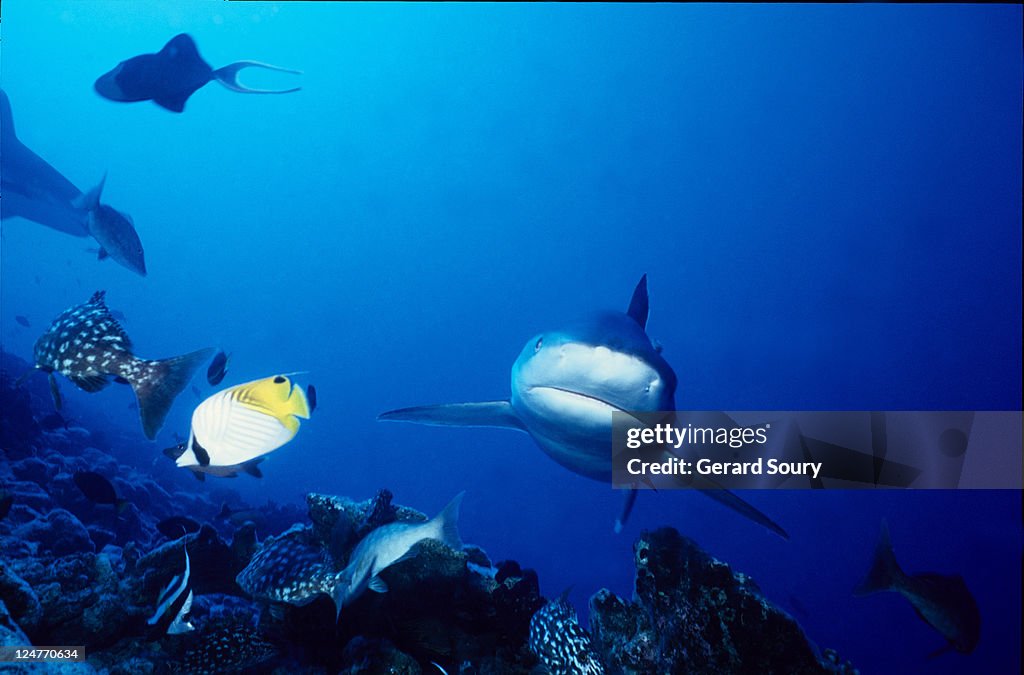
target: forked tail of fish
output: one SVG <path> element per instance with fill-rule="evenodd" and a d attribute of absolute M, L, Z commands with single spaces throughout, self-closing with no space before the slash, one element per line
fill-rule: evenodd
<path fill-rule="evenodd" d="M 246 86 L 241 83 L 238 78 L 239 72 L 246 68 L 262 68 L 268 70 L 293 74 L 301 74 L 301 71 L 288 69 L 254 61 L 238 61 L 213 71 L 214 79 L 230 90 L 241 93 L 268 94 L 281 94 L 299 91 L 301 87 L 278 90 L 259 89 Z"/>
<path fill-rule="evenodd" d="M 875 551 L 872 565 L 866 577 L 854 591 L 855 595 L 862 595 L 889 590 L 897 590 L 904 575 L 896 560 L 891 544 L 888 527 L 886 522 L 883 518 L 880 536 Z"/>
<path fill-rule="evenodd" d="M 181 393 L 191 380 L 196 370 L 213 354 L 213 348 L 206 348 L 181 356 L 160 360 L 133 359 L 122 368 L 119 374 L 131 384 L 138 400 L 140 415 L 145 435 L 150 439 L 154 439 L 165 419 L 176 396 Z"/>

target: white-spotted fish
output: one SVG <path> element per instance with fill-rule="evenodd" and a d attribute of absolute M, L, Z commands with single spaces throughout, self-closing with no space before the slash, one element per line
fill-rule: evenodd
<path fill-rule="evenodd" d="M 561 597 L 550 602 L 535 613 L 531 619 L 530 626 L 529 647 L 551 675 L 604 675 L 605 670 L 592 643 L 590 636 L 580 625 L 575 611 L 567 600 L 568 590 Z"/>
<path fill-rule="evenodd" d="M 221 391 L 203 401 L 194 411 L 188 443 L 164 450 L 180 467 L 191 469 L 200 480 L 204 474 L 232 477 L 243 471 L 257 477 L 262 476 L 257 465 L 265 455 L 289 442 L 296 434 L 300 425 L 299 418 L 309 419 L 310 411 L 306 396 L 302 388 L 294 384 L 287 376 L 279 375 L 238 385 Z"/>
<path fill-rule="evenodd" d="M 337 573 L 332 571 L 329 557 L 307 528 L 296 526 L 276 537 L 268 537 L 251 559 L 248 565 L 237 575 L 236 580 L 240 587 L 255 599 L 273 602 L 282 602 L 300 606 L 307 604 L 321 594 L 330 594 L 336 585 Z"/>
<path fill-rule="evenodd" d="M 113 378 L 131 385 L 137 397 L 143 430 L 148 438 L 153 439 L 163 423 L 175 398 L 187 385 L 196 369 L 209 357 L 211 349 L 204 349 L 181 356 L 160 360 L 141 359 L 133 355 L 130 338 L 111 314 L 104 302 L 104 291 L 98 291 L 85 303 L 71 307 L 60 314 L 36 343 L 34 349 L 35 367 L 50 374 L 52 389 L 56 389 L 53 373 L 60 373 L 86 392 L 97 392 L 106 387 Z"/>
<path fill-rule="evenodd" d="M 387 592 L 388 586 L 378 575 L 385 569 L 414 555 L 413 547 L 420 542 L 429 539 L 437 540 L 457 551 L 463 550 L 457 527 L 460 505 L 465 492 L 461 492 L 434 518 L 425 522 L 395 522 L 376 528 L 359 542 L 349 557 L 349 563 L 339 576 L 338 583 L 332 595 L 339 616 L 343 606 L 351 603 L 367 589 L 380 593 Z"/>
<path fill-rule="evenodd" d="M 192 675 L 223 675 L 227 673 L 249 672 L 248 670 L 274 656 L 277 651 L 276 647 L 265 639 L 257 632 L 245 626 L 235 626 L 217 630 L 204 637 L 198 645 L 187 651 L 182 659 L 168 665 L 168 672 Z"/>
<path fill-rule="evenodd" d="M 174 635 L 191 631 L 195 628 L 187 619 L 193 600 L 193 593 L 190 583 L 190 563 L 188 553 L 185 549 L 185 567 L 182 575 L 174 577 L 162 591 L 158 598 L 155 612 L 147 621 L 148 625 L 153 626 L 154 634 L 161 637 L 164 633 Z"/>

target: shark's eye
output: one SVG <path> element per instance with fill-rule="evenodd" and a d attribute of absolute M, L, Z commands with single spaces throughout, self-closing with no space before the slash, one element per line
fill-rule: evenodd
<path fill-rule="evenodd" d="M 537 352 L 541 349 L 543 341 L 543 338 L 538 338 L 538 339 L 535 345 L 535 352 Z"/>

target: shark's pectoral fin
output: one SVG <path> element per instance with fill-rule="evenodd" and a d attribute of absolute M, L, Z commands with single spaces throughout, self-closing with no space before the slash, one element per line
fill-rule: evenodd
<path fill-rule="evenodd" d="M 714 481 L 705 477 L 700 477 L 693 481 L 692 486 L 699 489 L 701 493 L 730 508 L 743 516 L 788 540 L 789 535 L 784 529 L 765 514 L 734 493 L 722 487 Z"/>
<path fill-rule="evenodd" d="M 301 74 L 301 71 L 289 69 L 253 61 L 239 61 L 213 71 L 213 78 L 228 89 L 241 93 L 268 94 L 276 94 L 291 93 L 300 90 L 300 86 L 281 90 L 272 90 L 253 88 L 242 84 L 238 78 L 239 72 L 246 68 L 260 68 L 268 70 L 293 74 Z"/>
<path fill-rule="evenodd" d="M 422 406 L 393 410 L 380 414 L 377 420 L 390 421 L 402 421 L 441 426 L 482 427 L 497 427 L 512 428 L 525 431 L 525 427 L 514 411 L 508 400 L 496 401 Z"/>

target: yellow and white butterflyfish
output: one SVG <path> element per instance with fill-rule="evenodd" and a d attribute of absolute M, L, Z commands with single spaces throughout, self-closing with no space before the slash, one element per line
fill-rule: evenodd
<path fill-rule="evenodd" d="M 193 412 L 189 440 L 176 460 L 177 466 L 191 469 L 196 472 L 233 477 L 240 469 L 257 477 L 261 475 L 256 465 L 261 457 L 289 442 L 296 434 L 300 425 L 299 418 L 308 419 L 311 415 L 305 392 L 287 376 L 278 375 L 234 386 L 216 393 L 203 401 Z"/>

